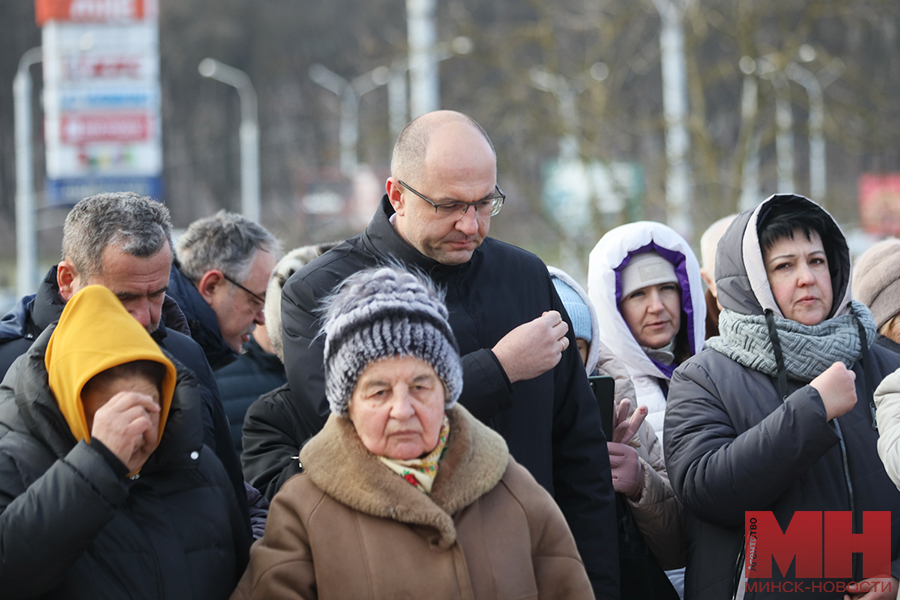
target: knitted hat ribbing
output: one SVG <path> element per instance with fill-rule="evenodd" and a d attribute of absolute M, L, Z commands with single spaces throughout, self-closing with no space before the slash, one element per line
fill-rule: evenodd
<path fill-rule="evenodd" d="M 324 322 L 325 346 L 324 350 L 325 392 L 332 412 L 345 416 L 358 379 L 368 364 L 387 358 L 411 356 L 429 363 L 447 388 L 446 408 L 453 407 L 462 390 L 462 370 L 456 341 L 448 322 L 448 313 L 441 295 L 433 284 L 399 268 L 383 267 L 358 272 L 346 279 L 328 302 Z"/>

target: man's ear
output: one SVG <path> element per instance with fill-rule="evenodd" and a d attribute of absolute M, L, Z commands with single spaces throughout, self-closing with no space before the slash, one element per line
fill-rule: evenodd
<path fill-rule="evenodd" d="M 57 282 L 60 296 L 64 302 L 68 302 L 75 293 L 80 290 L 80 282 L 76 271 L 73 264 L 67 259 L 62 259 L 57 266 Z"/>
<path fill-rule="evenodd" d="M 390 202 L 395 212 L 399 216 L 404 216 L 404 204 L 402 194 L 402 190 L 396 178 L 391 177 L 386 180 L 386 191 Z"/>
<path fill-rule="evenodd" d="M 212 305 L 213 299 L 218 289 L 227 283 L 222 272 L 214 269 L 206 272 L 201 278 L 196 287 L 201 296 L 206 300 L 208 304 Z"/>

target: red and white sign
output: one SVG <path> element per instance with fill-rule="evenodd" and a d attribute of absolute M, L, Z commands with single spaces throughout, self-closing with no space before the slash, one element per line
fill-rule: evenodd
<path fill-rule="evenodd" d="M 80 144 L 92 142 L 115 141 L 120 142 L 143 141 L 149 137 L 150 129 L 150 120 L 147 114 L 111 113 L 100 114 L 68 114 L 63 116 L 61 123 L 61 140 L 67 144 Z"/>
<path fill-rule="evenodd" d="M 859 180 L 859 201 L 860 219 L 864 230 L 868 233 L 879 236 L 892 235 L 900 235 L 900 174 L 896 173 L 888 174 L 863 174 Z"/>
<path fill-rule="evenodd" d="M 88 194 L 106 190 L 139 188 L 157 196 L 161 193 L 162 159 L 158 39 L 158 0 L 35 0 L 39 23 L 43 21 L 44 124 L 47 173 L 47 197 L 49 203 L 72 204 Z"/>
<path fill-rule="evenodd" d="M 145 0 L 36 0 L 36 20 L 38 25 L 42 26 L 48 21 L 103 22 L 129 20 L 142 20 L 145 16 Z"/>
<path fill-rule="evenodd" d="M 122 79 L 139 81 L 147 78 L 145 74 L 149 69 L 150 58 L 138 56 L 95 56 L 89 55 L 85 56 L 75 55 L 64 62 L 62 81 L 102 80 L 113 80 Z"/>

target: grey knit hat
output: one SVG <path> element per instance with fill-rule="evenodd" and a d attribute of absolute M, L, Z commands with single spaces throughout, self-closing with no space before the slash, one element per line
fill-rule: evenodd
<path fill-rule="evenodd" d="M 448 314 L 442 295 L 430 281 L 397 267 L 382 267 L 361 271 L 347 278 L 326 304 L 323 331 L 325 337 L 324 360 L 326 396 L 332 412 L 347 415 L 348 404 L 361 374 L 370 363 L 393 357 L 412 356 L 430 364 L 447 389 L 446 408 L 451 408 L 458 399 L 463 386 L 462 371 L 457 343 L 448 322 Z"/>
<path fill-rule="evenodd" d="M 900 240 L 888 239 L 877 243 L 870 248 L 857 260 L 853 271 L 852 292 L 854 298 L 862 302 L 872 311 L 876 325 L 879 329 L 889 320 L 900 312 Z"/>

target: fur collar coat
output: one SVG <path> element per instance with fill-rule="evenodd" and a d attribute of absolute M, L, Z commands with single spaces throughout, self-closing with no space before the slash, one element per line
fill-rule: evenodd
<path fill-rule="evenodd" d="M 503 438 L 475 420 L 462 406 L 449 409 L 450 437 L 431 493 L 428 497 L 391 471 L 363 446 L 350 420 L 332 414 L 323 430 L 302 449 L 301 460 L 306 471 L 287 482 L 274 498 L 265 535 L 251 550 L 251 563 L 233 598 L 467 598 L 593 598 L 590 584 L 563 515 L 547 492 L 510 457 Z"/>

